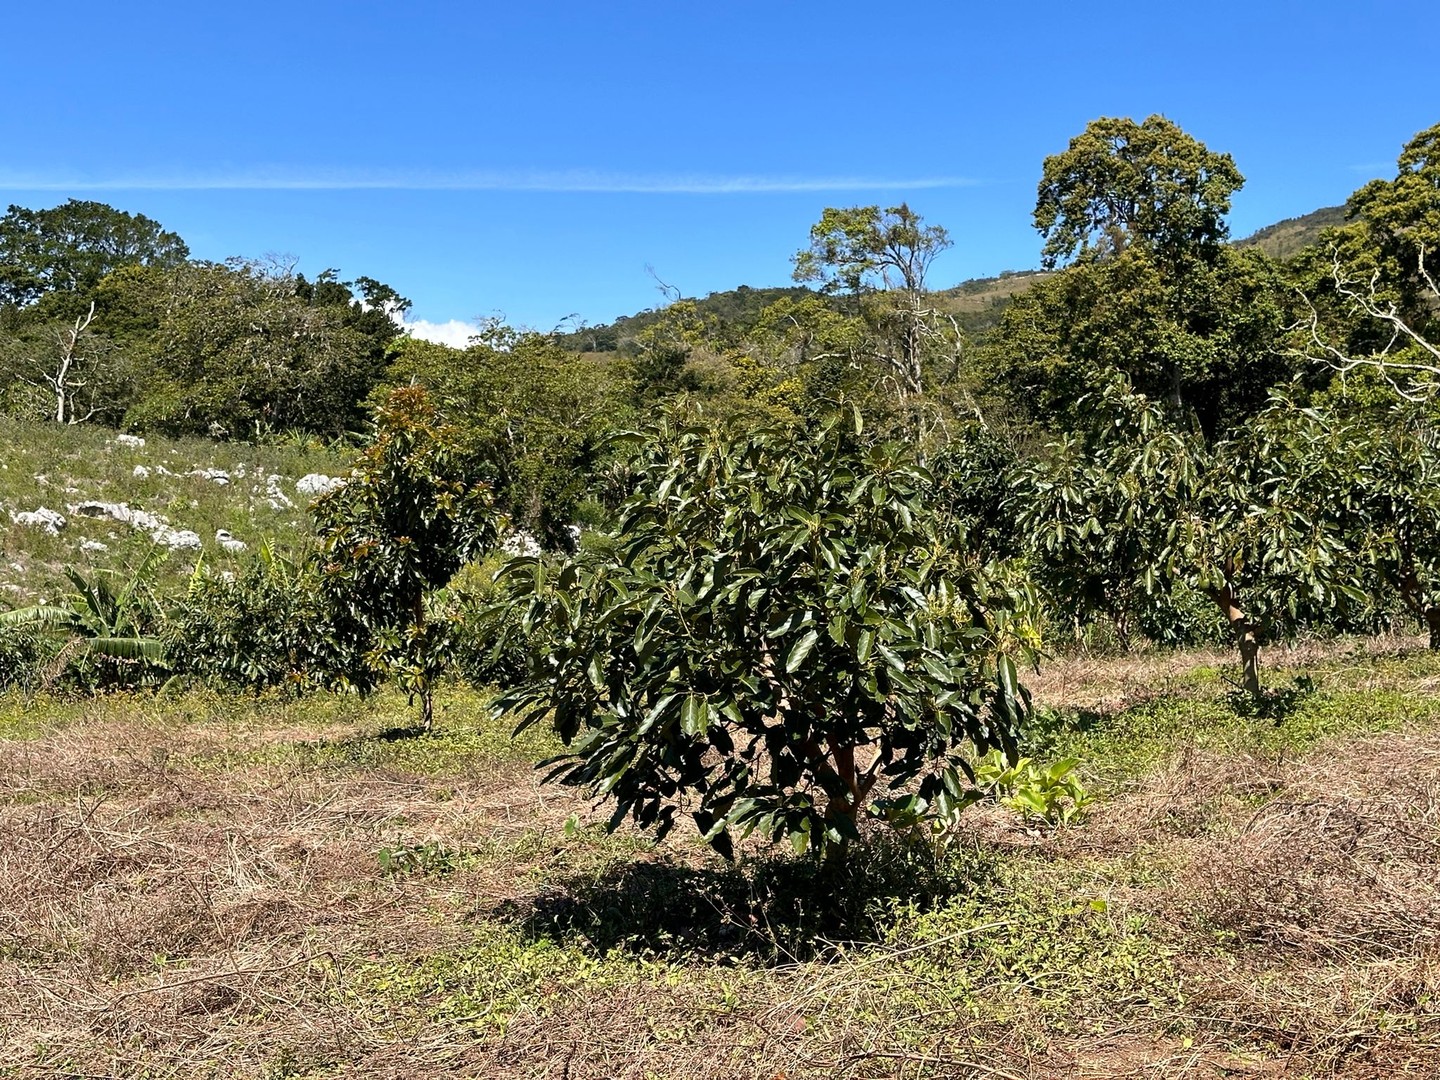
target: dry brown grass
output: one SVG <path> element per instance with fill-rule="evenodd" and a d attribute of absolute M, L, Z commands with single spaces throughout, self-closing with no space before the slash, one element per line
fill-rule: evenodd
<path fill-rule="evenodd" d="M 561 945 L 538 955 L 569 958 L 530 975 L 536 954 L 496 952 L 487 986 L 522 988 L 525 1000 L 495 1021 L 477 1021 L 428 982 L 386 988 L 375 973 L 403 979 L 450 955 L 465 963 L 493 939 L 520 940 L 504 917 L 630 858 L 694 869 L 712 865 L 684 843 L 662 858 L 635 840 L 618 852 L 563 839 L 563 821 L 588 807 L 537 785 L 528 764 L 484 755 L 436 770 L 261 753 L 215 765 L 217 751 L 343 738 L 374 729 L 374 718 L 321 723 L 259 710 L 239 725 L 178 721 L 138 707 L 133 719 L 109 713 L 0 745 L 0 1074 L 24 1077 L 329 1077 L 782 1078 L 1343 1077 L 1440 1076 L 1440 732 L 1415 730 L 1326 743 L 1297 759 L 1187 750 L 1097 808 L 1088 823 L 1058 832 L 1033 830 L 994 808 L 975 815 L 969 842 L 1070 904 L 1101 895 L 1117 934 L 1152 937 L 1175 993 L 1049 984 L 1016 977 L 987 955 L 988 916 L 924 935 L 834 949 L 807 963 L 732 962 L 721 950 L 591 955 Z M 445 873 L 384 875 L 375 856 L 381 845 L 426 843 L 469 856 Z M 1099 695 L 1153 693 L 1174 661 L 1149 658 L 1091 671 Z M 1047 909 L 1040 902 L 995 916 L 1002 938 L 1007 923 Z M 464 965 L 440 980 L 463 990 Z"/>
<path fill-rule="evenodd" d="M 215 772 L 183 763 L 214 740 L 214 732 L 141 723 L 68 727 L 43 740 L 0 743 L 0 769 L 11 797 L 0 811 L 0 1001 L 0 1062 L 25 1060 L 42 1043 L 47 1061 L 76 1062 L 77 1075 L 139 1075 L 141 1063 L 166 1075 L 244 1075 L 286 1055 L 344 1057 L 389 1043 L 394 1033 L 334 999 L 346 966 L 360 958 L 439 947 L 464 931 L 415 914 L 448 897 L 416 896 L 412 882 L 383 879 L 377 870 L 376 847 L 395 837 L 464 839 L 482 818 L 490 838 L 566 815 L 554 798 L 541 796 L 528 769 L 516 779 L 491 771 L 441 784 L 423 776 L 297 771 L 279 765 Z M 320 729 L 288 729 L 259 738 L 318 736 Z"/>
<path fill-rule="evenodd" d="M 1351 740 L 1293 764 L 1263 804 L 1251 809 L 1240 799 L 1225 813 L 1225 825 L 1197 842 L 1175 887 L 1176 904 L 1203 929 L 1231 945 L 1228 964 L 1197 970 L 1196 1006 L 1272 1041 L 1309 1064 L 1349 1075 L 1440 1075 L 1440 736 L 1409 733 Z M 1394 1032 L 1373 1021 L 1378 1015 L 1405 1018 Z"/>
<path fill-rule="evenodd" d="M 1062 653 L 1046 661 L 1025 681 L 1037 702 L 1054 707 L 1074 707 L 1111 712 L 1159 696 L 1194 687 L 1196 669 L 1227 673 L 1232 680 L 1238 678 L 1238 661 L 1234 651 L 1211 648 L 1176 650 L 1142 648 L 1126 655 L 1095 654 L 1083 649 Z M 1324 666 L 1351 675 L 1349 682 L 1364 685 L 1366 676 L 1372 677 L 1374 686 L 1393 684 L 1393 672 L 1383 676 L 1374 671 L 1375 660 L 1402 658 L 1425 653 L 1427 640 L 1423 635 L 1391 634 L 1369 638 L 1305 639 L 1297 643 L 1273 645 L 1262 650 L 1262 673 L 1272 680 Z"/>
<path fill-rule="evenodd" d="M 1440 1075 L 1440 733 L 1403 732 L 1328 743 L 1300 759 L 1286 762 L 1191 752 L 1102 808 L 1086 826 L 1061 839 L 1053 853 L 1147 853 L 1173 869 L 1166 881 L 1132 896 L 1177 937 L 1187 1002 L 1170 1020 L 1191 1035 L 1189 1047 L 1133 1070 L 1095 1075 L 1184 1075 L 1187 1067 L 1212 1075 L 1387 1077 Z M 1263 1060 L 1241 1063 L 1223 1038 L 1269 1047 Z"/>

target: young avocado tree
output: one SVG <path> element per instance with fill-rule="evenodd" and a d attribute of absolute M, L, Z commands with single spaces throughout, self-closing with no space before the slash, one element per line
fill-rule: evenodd
<path fill-rule="evenodd" d="M 321 600 L 319 586 L 320 567 L 313 557 L 296 563 L 280 554 L 265 540 L 254 558 L 236 574 L 216 574 L 203 565 L 197 566 L 184 596 L 178 599 L 165 625 L 166 656 L 178 670 L 231 687 L 241 687 L 258 694 L 273 688 L 298 695 L 326 682 L 326 672 L 347 666 L 336 657 L 347 655 L 331 622 L 332 613 Z"/>
<path fill-rule="evenodd" d="M 1429 631 L 1431 648 L 1440 648 L 1440 443 L 1436 407 L 1440 399 L 1440 124 L 1419 133 L 1401 150 L 1394 179 L 1371 181 L 1354 193 L 1347 204 L 1348 225 L 1328 231 L 1296 267 L 1310 316 L 1298 326 L 1304 333 L 1297 352 L 1331 380 L 1325 393 L 1336 415 L 1322 449 L 1348 486 L 1347 496 L 1332 503 L 1363 566 L 1376 572 Z"/>
<path fill-rule="evenodd" d="M 1017 475 L 1017 516 L 1044 574 L 1058 584 L 1060 599 L 1078 609 L 1116 614 L 1171 593 L 1184 583 L 1213 602 L 1232 630 L 1240 658 L 1244 690 L 1259 696 L 1259 653 L 1262 638 L 1293 626 L 1301 613 L 1351 598 L 1356 590 L 1346 582 L 1342 564 L 1349 556 L 1342 524 L 1326 507 L 1344 479 L 1333 456 L 1315 450 L 1324 433 L 1323 417 L 1281 401 L 1249 421 L 1234 435 L 1210 446 L 1198 433 L 1172 426 L 1160 406 L 1136 393 L 1119 376 L 1096 398 L 1093 429 L 1053 444 L 1047 457 L 1023 468 Z"/>
<path fill-rule="evenodd" d="M 1027 594 L 1000 569 L 970 555 L 963 531 L 947 529 L 934 507 L 932 477 L 907 447 L 867 437 L 856 413 L 853 420 L 832 418 L 806 433 L 732 432 L 670 422 L 633 437 L 637 488 L 622 508 L 614 551 L 580 555 L 556 567 L 534 559 L 513 560 L 501 576 L 533 651 L 527 680 L 496 705 L 519 716 L 521 729 L 550 717 L 566 746 L 549 777 L 616 801 L 612 828 L 628 817 L 664 836 L 687 811 L 707 841 L 729 858 L 735 834 L 755 834 L 834 858 L 860 837 L 861 819 L 874 814 L 898 824 L 948 818 L 975 794 L 966 754 L 1000 750 L 1014 760 L 1018 727 L 1028 707 L 1016 670 L 1031 659 Z"/>
<path fill-rule="evenodd" d="M 472 481 L 458 431 L 443 421 L 423 387 L 397 388 L 376 412 L 374 438 L 359 458 L 345 484 L 318 499 L 313 509 L 320 545 L 320 595 L 331 620 L 333 682 L 364 692 L 388 676 L 420 703 L 423 728 L 432 727 L 434 687 L 448 656 L 452 628 L 445 619 L 430 619 L 427 602 L 467 560 L 496 545 L 502 521 L 486 485 Z"/>
<path fill-rule="evenodd" d="M 1383 431 L 1349 432 L 1333 442 L 1358 480 L 1352 518 L 1358 533 L 1351 542 L 1394 588 L 1410 612 L 1426 626 L 1431 650 L 1440 650 L 1440 447 L 1435 430 L 1429 426 L 1404 424 Z"/>

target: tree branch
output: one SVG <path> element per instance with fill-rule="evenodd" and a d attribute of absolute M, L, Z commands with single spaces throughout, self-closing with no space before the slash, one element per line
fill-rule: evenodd
<path fill-rule="evenodd" d="M 1320 328 L 1319 314 L 1307 295 L 1300 293 L 1309 311 L 1309 318 L 1300 323 L 1308 328 L 1311 351 L 1292 351 L 1306 359 L 1324 364 L 1344 375 L 1356 370 L 1369 369 L 1379 372 L 1395 392 L 1407 401 L 1418 402 L 1432 399 L 1440 389 L 1440 346 L 1429 341 L 1402 316 L 1395 302 L 1382 300 L 1378 293 L 1379 269 L 1365 282 L 1350 276 L 1341 264 L 1338 248 L 1331 246 L 1331 277 L 1336 291 L 1358 313 L 1388 327 L 1390 335 L 1382 350 L 1368 356 L 1352 356 L 1326 339 Z M 1417 259 L 1417 270 L 1431 295 L 1440 303 L 1440 288 L 1426 264 L 1427 252 L 1422 244 Z M 1400 344 L 1415 346 L 1430 360 L 1397 359 L 1392 354 Z M 1398 375 L 1424 375 L 1434 377 L 1438 382 L 1417 387 L 1401 385 Z"/>

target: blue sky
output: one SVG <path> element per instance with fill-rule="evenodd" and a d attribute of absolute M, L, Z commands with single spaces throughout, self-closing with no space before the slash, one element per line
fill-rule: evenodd
<path fill-rule="evenodd" d="M 1042 161 L 1097 116 L 1165 114 L 1215 149 L 1231 152 L 1248 181 L 1231 215 L 1234 234 L 1342 200 L 1366 178 L 1390 174 L 1402 143 L 1440 118 L 1433 63 L 1440 4 L 1431 2 L 1184 4 L 740 2 L 394 2 L 18 3 L 6 11 L 6 59 L 0 67 L 0 202 L 46 207 L 73 195 L 148 214 L 185 237 L 198 258 L 291 253 L 308 272 L 333 267 L 386 280 L 414 301 L 414 317 L 434 323 L 494 315 L 546 330 L 573 313 L 594 324 L 660 301 L 648 269 L 691 296 L 740 285 L 787 284 L 790 259 L 825 206 L 907 201 L 928 220 L 948 227 L 956 245 L 931 271 L 935 286 L 1037 264 L 1040 241 L 1029 222 Z"/>

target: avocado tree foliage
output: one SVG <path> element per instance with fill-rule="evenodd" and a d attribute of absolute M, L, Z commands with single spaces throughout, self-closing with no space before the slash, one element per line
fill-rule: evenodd
<path fill-rule="evenodd" d="M 1341 476 L 1330 505 L 1342 524 L 1358 567 L 1376 575 L 1379 592 L 1388 587 L 1428 629 L 1431 647 L 1440 649 L 1440 448 L 1435 407 L 1440 386 L 1440 124 L 1419 133 L 1401 150 L 1394 179 L 1371 181 L 1354 193 L 1346 206 L 1350 224 L 1326 231 L 1320 244 L 1297 260 L 1295 274 L 1309 307 L 1304 343 L 1297 352 L 1314 362 L 1312 373 L 1330 377 L 1320 396 L 1331 406 L 1324 452 Z"/>
<path fill-rule="evenodd" d="M 538 560 L 513 560 L 502 578 L 534 651 L 527 681 L 496 706 L 519 714 L 521 728 L 550 718 L 567 747 L 550 777 L 616 801 L 612 828 L 628 816 L 665 834 L 685 810 L 717 851 L 732 853 L 732 832 L 789 840 L 798 851 L 841 853 L 870 813 L 899 822 L 946 818 L 974 795 L 965 750 L 1015 752 L 1017 727 L 1028 706 L 1016 669 L 1030 658 L 1024 591 L 969 553 L 963 532 L 946 530 L 932 503 L 933 478 L 907 447 L 866 437 L 856 414 L 854 423 L 833 418 L 807 433 L 746 432 L 667 423 L 629 439 L 635 444 L 636 492 L 622 508 L 614 552 L 578 555 L 556 568 Z"/>
<path fill-rule="evenodd" d="M 329 671 L 342 670 L 359 661 L 355 642 L 343 641 L 332 624 L 331 611 L 320 601 L 318 564 L 313 557 L 296 562 L 281 556 L 267 540 L 238 574 L 216 574 L 202 563 L 192 575 L 184 596 L 178 599 L 165 625 L 166 656 L 177 670 L 222 684 L 259 693 L 273 687 L 297 695 L 324 684 Z"/>
<path fill-rule="evenodd" d="M 1428 631 L 1430 649 L 1440 649 L 1440 438 L 1431 423 L 1400 423 L 1386 428 L 1349 425 L 1337 432 L 1332 444 L 1352 471 L 1355 482 L 1349 508 L 1353 530 L 1351 543 L 1360 558 L 1374 567 Z"/>
<path fill-rule="evenodd" d="M 424 730 L 432 727 L 434 683 L 446 664 L 453 629 L 445 619 L 432 619 L 427 604 L 434 592 L 448 583 L 464 562 L 496 545 L 502 519 L 485 484 L 473 480 L 459 432 L 442 419 L 423 387 L 397 388 L 375 412 L 376 436 L 361 454 L 344 485 L 320 497 L 313 509 L 320 546 L 320 594 L 339 643 L 365 643 L 333 652 L 339 661 L 333 681 L 365 692 L 388 675 L 413 698 L 420 698 Z"/>
<path fill-rule="evenodd" d="M 1163 409 L 1117 378 L 1092 401 L 1095 421 L 1087 433 L 1067 436 L 1051 445 L 1047 456 L 1020 469 L 1016 513 L 1043 570 L 1061 599 L 1078 611 L 1100 611 L 1116 618 L 1185 584 L 1208 597 L 1229 624 L 1240 656 L 1243 687 L 1259 695 L 1259 650 L 1263 637 L 1292 628 L 1302 613 L 1342 602 L 1354 594 L 1344 569 L 1349 552 L 1342 522 L 1332 511 L 1332 499 L 1345 480 L 1334 456 L 1319 448 L 1325 439 L 1324 417 L 1281 401 L 1226 438 L 1211 444 L 1195 430 L 1174 425 Z"/>
<path fill-rule="evenodd" d="M 1326 409 L 1310 411 L 1314 435 L 1303 448 L 1315 462 L 1309 467 L 1330 477 L 1330 492 L 1316 508 L 1328 517 L 1342 539 L 1349 557 L 1343 571 L 1373 609 L 1383 614 L 1395 598 L 1427 630 L 1431 649 L 1440 649 L 1440 438 L 1432 405 L 1412 403 L 1391 394 L 1387 403 L 1356 411 L 1354 398 L 1372 395 L 1345 386 L 1348 398 L 1330 394 Z"/>

